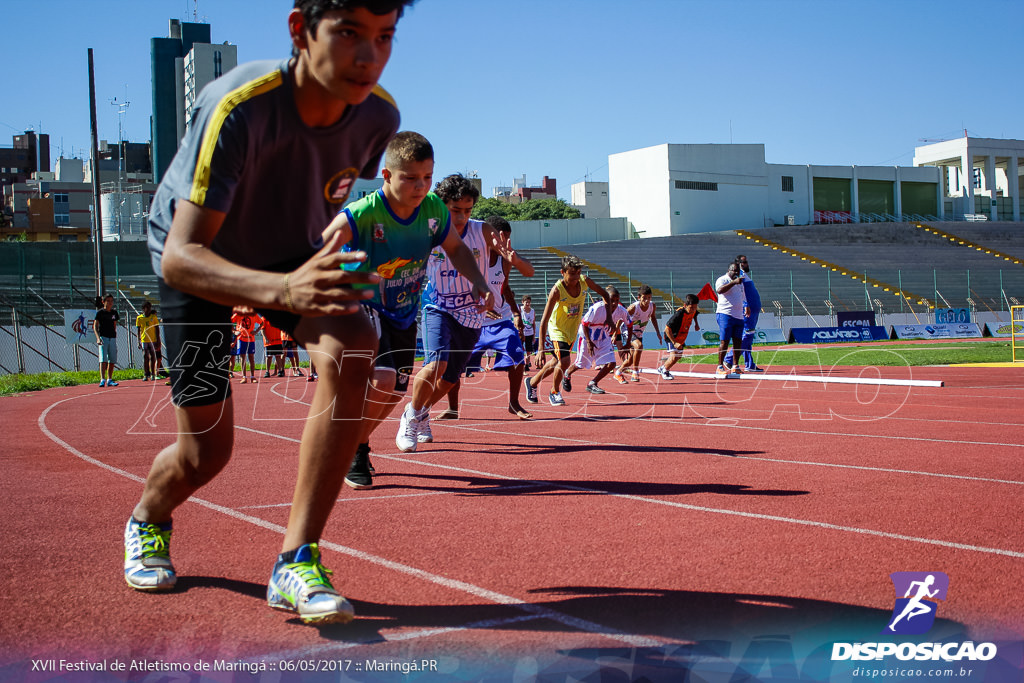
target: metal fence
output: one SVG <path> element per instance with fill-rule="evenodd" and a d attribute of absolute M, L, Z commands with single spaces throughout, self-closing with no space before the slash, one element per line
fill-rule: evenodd
<path fill-rule="evenodd" d="M 881 286 L 820 267 L 784 268 L 767 260 L 759 261 L 756 280 L 765 313 L 779 318 L 805 316 L 833 316 L 841 310 L 873 310 L 879 315 L 907 314 L 919 322 L 932 322 L 934 308 L 969 308 L 975 315 L 999 314 L 1024 301 L 1024 268 L 1017 266 L 989 268 L 935 268 L 925 259 L 915 259 L 911 249 L 904 268 L 885 268 L 881 264 L 863 269 L 862 275 L 881 282 Z M 65 309 L 95 309 L 95 283 L 89 252 L 78 245 L 37 248 L 32 245 L 0 245 L 0 373 L 96 370 L 97 348 L 90 330 L 84 344 L 71 344 L 65 337 Z M 142 244 L 108 251 L 104 291 L 114 295 L 121 318 L 118 337 L 118 369 L 142 368 L 142 358 L 135 321 L 144 301 L 151 301 L 159 318 L 158 286 Z M 636 284 L 652 285 L 664 310 L 671 310 L 687 293 L 697 293 L 706 282 L 713 283 L 721 273 L 704 262 L 666 270 L 665 262 L 682 260 L 685 254 L 672 253 L 657 257 L 642 255 L 619 270 L 590 274 L 602 285 L 617 284 L 627 303 Z M 533 278 L 523 278 L 513 271 L 511 285 L 519 297 L 530 294 L 540 310 L 558 276 L 559 257 L 550 253 L 529 251 L 537 269 Z M 900 287 L 918 297 L 911 300 L 895 295 Z"/>

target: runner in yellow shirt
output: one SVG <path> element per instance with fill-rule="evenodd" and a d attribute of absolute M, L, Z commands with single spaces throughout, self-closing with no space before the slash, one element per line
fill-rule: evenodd
<path fill-rule="evenodd" d="M 571 384 L 562 377 L 570 362 L 571 350 L 581 321 L 587 292 L 583 284 L 603 298 L 608 304 L 609 294 L 589 277 L 581 275 L 582 263 L 577 256 L 568 255 L 562 258 L 561 278 L 551 289 L 537 333 L 539 350 L 535 360 L 540 371 L 525 381 L 528 402 L 538 403 L 537 389 L 546 377 L 553 372 L 553 388 L 549 395 L 549 403 L 554 406 L 563 406 L 565 402 L 561 395 L 560 388 L 571 391 Z M 545 364 L 543 351 L 546 337 L 550 337 L 554 344 L 555 355 Z M 609 314 L 608 327 L 612 325 Z"/>

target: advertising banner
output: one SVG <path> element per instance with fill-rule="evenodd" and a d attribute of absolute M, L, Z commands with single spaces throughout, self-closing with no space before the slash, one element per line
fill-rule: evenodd
<path fill-rule="evenodd" d="M 1014 326 L 1017 336 L 1024 335 L 1024 324 L 1018 322 L 1012 324 L 1008 322 L 988 322 L 986 325 L 987 336 L 995 337 L 1010 338 L 1013 336 Z"/>
<path fill-rule="evenodd" d="M 834 327 L 794 328 L 790 329 L 790 342 L 804 344 L 859 342 L 886 340 L 890 337 L 883 326 L 870 326 L 857 328 L 850 327 L 846 328 Z"/>
<path fill-rule="evenodd" d="M 686 341 L 686 347 L 711 346 L 718 346 L 720 343 L 720 337 L 717 329 L 702 329 L 699 332 L 692 329 L 687 336 Z M 756 329 L 752 344 L 787 344 L 785 335 L 783 330 L 776 328 L 773 328 L 764 330 Z"/>
<path fill-rule="evenodd" d="M 852 327 L 859 328 L 876 326 L 875 311 L 845 311 L 837 313 L 837 323 L 839 328 L 848 328 Z"/>
<path fill-rule="evenodd" d="M 96 337 L 92 329 L 92 325 L 95 315 L 95 309 L 64 309 L 64 333 L 67 344 L 72 345 L 87 344 L 96 345 Z"/>
<path fill-rule="evenodd" d="M 961 323 L 955 324 L 911 325 L 893 325 L 893 338 L 902 339 L 940 339 L 963 338 L 981 338 L 983 334 L 977 323 Z"/>
<path fill-rule="evenodd" d="M 935 322 L 939 324 L 971 323 L 971 313 L 969 309 L 965 308 L 950 308 L 946 309 L 936 309 L 935 314 Z"/>

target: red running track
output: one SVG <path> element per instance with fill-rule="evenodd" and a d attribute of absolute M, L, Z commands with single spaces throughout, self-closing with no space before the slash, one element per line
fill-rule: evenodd
<path fill-rule="evenodd" d="M 0 399 L 4 425 L 2 499 L 5 613 L 0 630 L 0 678 L 7 680 L 141 680 L 157 674 L 108 668 L 141 660 L 158 669 L 193 667 L 181 680 L 665 680 L 731 680 L 738 672 L 766 679 L 854 680 L 851 662 L 828 662 L 831 643 L 878 641 L 894 607 L 893 571 L 942 571 L 950 577 L 950 590 L 926 639 L 998 642 L 1001 654 L 976 672 L 972 681 L 1020 680 L 1022 639 L 1024 375 L 1019 369 L 953 368 L 881 368 L 886 377 L 944 380 L 941 389 L 678 378 L 670 383 L 651 374 L 624 387 L 606 378 L 604 397 L 583 392 L 589 372 L 578 373 L 566 407 L 532 406 L 536 419 L 523 422 L 505 412 L 505 376 L 479 372 L 464 389 L 461 420 L 432 423 L 435 442 L 406 455 L 394 447 L 395 421 L 383 425 L 372 442 L 376 487 L 365 491 L 343 490 L 324 535 L 325 562 L 359 614 L 352 625 L 311 628 L 264 606 L 265 585 L 286 524 L 297 457 L 297 442 L 312 386 L 299 378 L 234 387 L 237 426 L 235 455 L 225 472 L 176 513 L 173 555 L 180 578 L 176 592 L 156 596 L 130 591 L 122 579 L 122 531 L 155 453 L 174 438 L 164 385 L 124 381 L 119 388 L 73 387 Z M 109 669 L 96 674 L 37 670 L 61 659 Z M 428 671 L 399 671 L 424 661 Z"/>

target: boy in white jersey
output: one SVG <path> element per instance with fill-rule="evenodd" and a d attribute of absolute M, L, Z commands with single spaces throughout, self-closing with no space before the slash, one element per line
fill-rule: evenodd
<path fill-rule="evenodd" d="M 535 271 L 531 263 L 517 254 L 511 247 L 511 225 L 504 218 L 494 215 L 486 219 L 497 231 L 501 248 L 492 248 L 487 274 L 489 285 L 495 296 L 495 310 L 489 314 L 469 362 L 472 368 L 488 350 L 496 352 L 492 370 L 507 370 L 509 387 L 507 411 L 521 419 L 529 419 L 533 416 L 521 406 L 519 397 L 525 370 L 525 353 L 522 343 L 522 320 L 515 296 L 508 283 L 508 275 L 513 265 L 525 276 L 532 277 Z M 507 252 L 511 259 L 504 256 Z"/>
<path fill-rule="evenodd" d="M 411 400 L 403 412 L 395 443 L 402 452 L 415 452 L 418 443 L 433 442 L 429 409 L 457 384 L 478 339 L 485 320 L 472 295 L 473 285 L 454 268 L 442 249 L 433 249 L 427 265 L 427 284 L 424 295 L 423 320 L 423 336 L 426 353 L 424 365 L 414 379 Z M 452 218 L 452 226 L 473 253 L 480 273 L 487 273 L 492 250 L 503 252 L 511 258 L 519 258 L 507 249 L 493 227 L 486 222 L 472 219 L 470 215 L 479 196 L 476 186 L 460 174 L 452 174 L 438 183 L 434 191 L 448 208 Z"/>
<path fill-rule="evenodd" d="M 526 359 L 525 368 L 527 371 L 531 370 L 531 357 L 535 350 L 535 311 L 532 307 L 532 297 L 527 295 L 522 298 L 522 303 L 520 307 L 520 317 L 522 324 L 522 338 L 525 351 L 527 355 Z"/>
<path fill-rule="evenodd" d="M 623 328 L 627 321 L 626 309 L 620 305 L 620 292 L 613 285 L 606 288 L 608 300 L 599 301 L 592 305 L 584 315 L 578 333 L 576 358 L 574 364 L 565 372 L 566 381 L 579 369 L 597 368 L 598 372 L 585 389 L 592 394 L 605 394 L 605 390 L 599 387 L 599 381 L 609 374 L 615 366 L 615 355 L 613 343 L 614 330 Z M 611 328 L 608 324 L 608 309 L 611 309 Z"/>
<path fill-rule="evenodd" d="M 630 342 L 631 349 L 629 358 L 624 365 L 631 368 L 631 378 L 633 382 L 640 382 L 639 365 L 643 350 L 643 338 L 647 325 L 656 318 L 656 308 L 652 300 L 652 288 L 648 285 L 642 285 L 638 291 L 638 300 L 632 303 L 627 310 L 632 323 L 632 338 Z M 661 331 L 655 323 L 653 328 L 659 338 L 659 346 L 664 344 Z"/>

